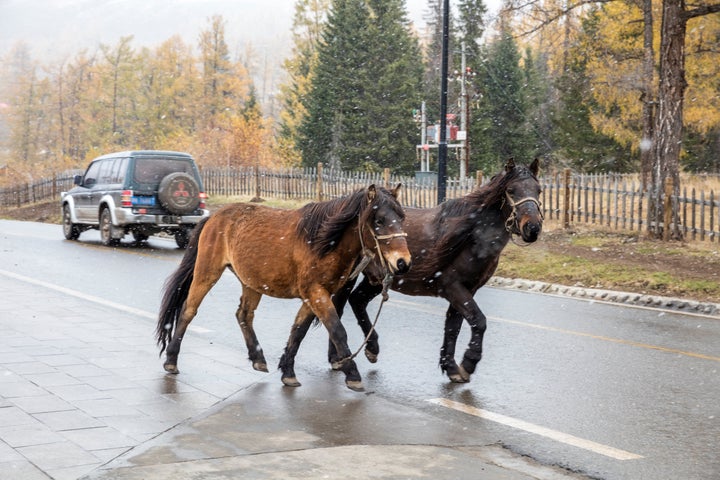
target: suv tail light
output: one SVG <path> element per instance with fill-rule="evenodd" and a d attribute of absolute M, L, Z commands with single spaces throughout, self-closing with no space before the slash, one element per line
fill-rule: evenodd
<path fill-rule="evenodd" d="M 200 202 L 198 206 L 201 209 L 205 209 L 206 207 L 206 200 L 208 197 L 208 195 L 204 192 L 200 192 L 199 194 Z"/>
<path fill-rule="evenodd" d="M 133 191 L 131 190 L 123 190 L 121 194 L 121 206 L 124 207 L 131 207 L 132 205 L 132 201 Z"/>

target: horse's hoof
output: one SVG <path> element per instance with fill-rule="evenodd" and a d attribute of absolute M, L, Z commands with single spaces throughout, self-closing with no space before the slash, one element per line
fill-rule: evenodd
<path fill-rule="evenodd" d="M 350 380 L 346 381 L 346 386 L 350 389 L 356 392 L 364 392 L 365 390 L 362 381 L 348 381 Z"/>
<path fill-rule="evenodd" d="M 166 372 L 173 374 L 177 374 L 180 372 L 179 371 L 176 365 L 172 364 L 164 364 L 164 368 Z"/>
<path fill-rule="evenodd" d="M 371 363 L 376 363 L 378 359 L 378 355 L 366 349 L 365 351 L 365 355 L 366 357 L 370 362 Z"/>
<path fill-rule="evenodd" d="M 448 375 L 449 379 L 454 383 L 468 383 L 470 379 L 470 374 L 468 374 L 466 370 L 460 365 L 458 369 L 457 373 L 452 374 Z"/>
<path fill-rule="evenodd" d="M 300 387 L 301 383 L 298 381 L 296 377 L 284 377 L 286 378 L 282 378 L 282 381 L 285 386 L 292 387 Z"/>
<path fill-rule="evenodd" d="M 268 368 L 266 364 L 265 363 L 255 362 L 252 365 L 253 369 L 257 371 L 265 372 L 266 373 L 268 372 Z"/>

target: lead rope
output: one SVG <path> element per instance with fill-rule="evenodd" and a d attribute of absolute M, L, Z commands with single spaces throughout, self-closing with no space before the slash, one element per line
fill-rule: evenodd
<path fill-rule="evenodd" d="M 375 330 L 383 305 L 389 298 L 388 290 L 393 280 L 393 276 L 389 269 L 381 251 L 378 240 L 385 240 L 397 237 L 405 237 L 408 233 L 403 232 L 377 236 L 373 233 L 374 238 L 380 262 L 385 273 L 382 283 L 382 298 L 376 316 L 370 329 L 364 340 L 358 349 L 350 356 L 340 360 L 332 366 L 337 369 L 347 362 L 354 359 L 367 344 L 371 335 Z M 360 241 L 363 253 L 363 257 L 358 264 L 351 275 L 350 279 L 356 278 L 375 256 L 373 252 L 365 248 L 362 236 L 362 223 L 359 227 L 360 237 Z"/>
<path fill-rule="evenodd" d="M 364 340 L 356 351 L 350 356 L 343 359 L 333 364 L 333 368 L 338 369 L 347 362 L 354 359 L 366 346 L 370 337 L 375 330 L 383 305 L 389 298 L 387 291 L 392 283 L 393 277 L 391 273 L 387 272 L 382 282 L 383 287 L 382 294 L 382 298 L 375 318 L 367 335 L 366 335 Z"/>

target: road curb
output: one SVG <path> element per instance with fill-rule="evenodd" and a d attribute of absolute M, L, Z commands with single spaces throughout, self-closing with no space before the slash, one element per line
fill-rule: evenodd
<path fill-rule="evenodd" d="M 678 298 L 623 292 L 619 291 L 562 285 L 538 281 L 497 277 L 492 277 L 486 285 L 494 287 L 522 290 L 533 292 L 560 295 L 590 300 L 656 308 L 682 312 L 686 312 L 714 316 L 720 316 L 720 304 Z"/>

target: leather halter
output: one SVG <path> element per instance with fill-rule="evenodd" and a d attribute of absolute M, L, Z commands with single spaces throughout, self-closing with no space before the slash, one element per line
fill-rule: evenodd
<path fill-rule="evenodd" d="M 352 273 L 350 279 L 356 278 L 375 257 L 375 253 L 365 246 L 363 238 L 363 224 L 359 224 L 359 237 L 361 245 L 363 257 L 362 258 Z M 373 231 L 371 234 L 374 240 L 379 260 L 384 272 L 392 278 L 392 275 L 380 248 L 379 240 L 390 240 L 397 237 L 406 237 L 407 233 L 403 232 L 381 235 L 376 235 Z"/>
<path fill-rule="evenodd" d="M 542 208 L 541 204 L 538 199 L 531 197 L 525 197 L 515 202 L 507 191 L 505 193 L 508 203 L 512 208 L 511 214 L 510 214 L 505 223 L 505 228 L 507 232 L 511 234 L 511 238 L 514 233 L 512 228 L 514 225 L 517 226 L 517 207 L 525 203 L 530 202 L 534 203 L 537 206 L 541 219 L 544 219 L 544 216 L 542 212 Z"/>

